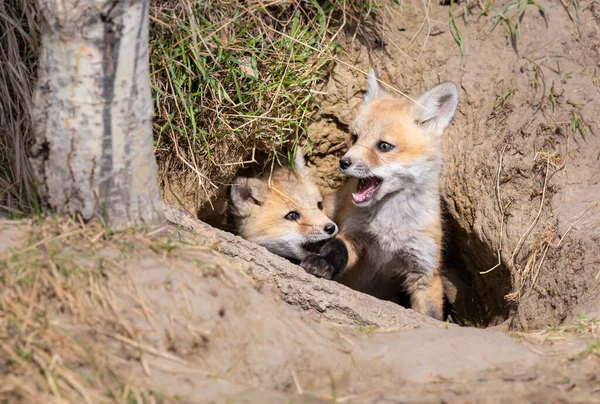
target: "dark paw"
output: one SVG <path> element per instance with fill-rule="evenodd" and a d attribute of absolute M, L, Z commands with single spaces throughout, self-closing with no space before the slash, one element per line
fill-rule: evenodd
<path fill-rule="evenodd" d="M 317 277 L 323 278 L 331 280 L 334 272 L 334 267 L 330 264 L 323 258 L 317 255 L 309 255 L 302 261 L 301 266 L 309 273 Z"/>

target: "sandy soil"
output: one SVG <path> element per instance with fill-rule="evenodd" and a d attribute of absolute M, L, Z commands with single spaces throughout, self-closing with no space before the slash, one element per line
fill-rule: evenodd
<path fill-rule="evenodd" d="M 19 335 L 5 323 L 18 312 L 16 295 L 28 296 L 24 304 L 37 320 L 26 327 L 23 336 L 35 353 L 42 336 L 55 335 L 54 339 L 44 339 L 43 350 L 52 360 L 54 386 L 68 402 L 81 402 L 83 390 L 91 402 L 113 401 L 106 395 L 125 395 L 135 402 L 435 402 L 597 402 L 600 398 L 599 323 L 592 321 L 540 333 L 508 334 L 500 330 L 483 330 L 439 322 L 392 304 L 362 295 L 334 282 L 319 279 L 256 246 L 187 218 L 179 231 L 171 227 L 160 232 L 125 232 L 93 238 L 99 229 L 65 228 L 55 233 L 42 226 L 11 222 L 2 223 L 0 233 L 7 270 L 2 294 L 3 308 L 0 319 L 3 357 L 8 359 Z M 56 396 L 41 373 L 27 373 L 27 363 L 20 364 L 4 359 L 0 361 L 1 397 L 8 401 L 55 400 Z M 12 277 L 24 278 L 19 265 L 34 257 L 41 274 L 54 274 L 49 278 L 23 284 Z M 85 352 L 71 350 L 72 343 L 85 348 Z M 230 257 L 253 256 L 247 262 Z M 33 357 L 43 364 L 41 352 Z M 194 228 L 192 235 L 182 228 Z M 112 376 L 102 383 L 105 373 Z"/>

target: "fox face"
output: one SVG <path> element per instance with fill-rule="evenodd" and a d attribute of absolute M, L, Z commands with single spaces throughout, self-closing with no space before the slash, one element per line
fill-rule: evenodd
<path fill-rule="evenodd" d="M 326 214 L 323 204 L 323 199 L 319 190 L 312 180 L 312 173 L 305 166 L 303 157 L 298 150 L 293 170 L 281 168 L 274 171 L 269 179 L 268 175 L 262 178 L 253 178 L 239 177 L 235 179 L 230 194 L 231 210 L 239 235 L 248 240 L 263 246 L 273 253 L 287 258 L 301 261 L 310 253 L 317 253 L 323 244 L 337 233 L 338 229 L 336 224 L 332 222 Z"/>
<path fill-rule="evenodd" d="M 452 120 L 458 103 L 458 93 L 454 83 L 442 83 L 424 94 L 414 103 L 408 100 L 394 98 L 384 92 L 375 77 L 375 73 L 371 70 L 368 81 L 368 88 L 364 102 L 357 117 L 351 126 L 353 145 L 339 162 L 341 171 L 357 179 L 356 192 L 352 194 L 354 204 L 361 207 L 367 207 L 376 203 L 390 194 L 424 188 L 428 183 L 437 186 L 437 178 L 441 169 L 442 144 L 441 139 L 443 132 Z"/>

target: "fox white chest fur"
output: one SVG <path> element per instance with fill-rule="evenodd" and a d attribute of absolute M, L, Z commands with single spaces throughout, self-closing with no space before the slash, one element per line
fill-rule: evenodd
<path fill-rule="evenodd" d="M 358 211 L 345 222 L 342 231 L 353 234 L 359 255 L 357 263 L 342 276 L 340 281 L 355 289 L 389 300 L 396 300 L 399 289 L 409 273 L 419 273 L 432 277 L 440 262 L 440 243 L 429 230 L 435 228 L 440 222 L 439 195 L 431 189 L 421 193 L 415 190 L 410 193 L 406 192 L 392 195 L 382 201 L 373 209 Z"/>

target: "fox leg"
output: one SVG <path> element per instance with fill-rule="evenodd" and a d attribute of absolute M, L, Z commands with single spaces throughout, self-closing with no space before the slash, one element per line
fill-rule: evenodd
<path fill-rule="evenodd" d="M 346 235 L 340 234 L 324 245 L 319 254 L 312 254 L 305 258 L 301 264 L 306 271 L 318 277 L 322 277 L 326 279 L 337 279 L 348 267 L 352 267 L 356 262 L 358 258 L 357 249 L 353 242 Z"/>
<path fill-rule="evenodd" d="M 437 270 L 429 274 L 419 274 L 413 273 L 408 276 L 406 280 L 406 289 L 410 295 L 410 299 L 411 309 L 439 320 L 443 319 L 443 284 L 439 273 Z"/>

